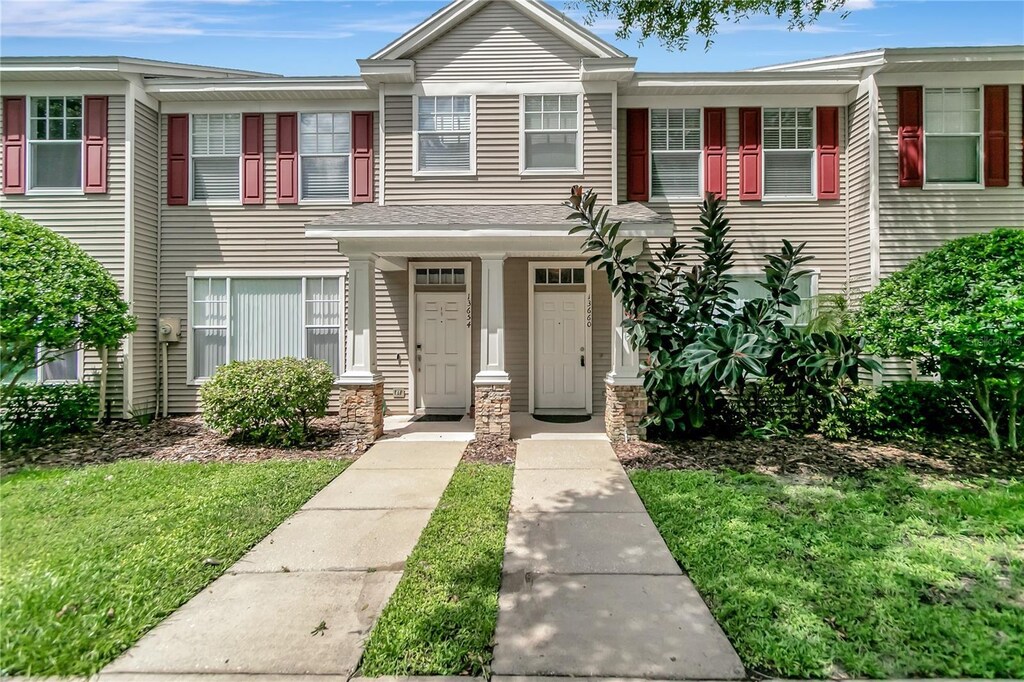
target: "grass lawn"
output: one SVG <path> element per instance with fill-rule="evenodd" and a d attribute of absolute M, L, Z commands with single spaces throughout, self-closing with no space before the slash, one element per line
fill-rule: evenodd
<path fill-rule="evenodd" d="M 373 630 L 363 655 L 362 674 L 369 676 L 390 675 L 435 675 L 480 674 L 488 669 L 491 659 L 491 642 L 496 624 L 499 588 L 513 472 L 512 466 L 462 463 L 457 468 L 449 485 L 407 562 L 403 577 Z"/>
<path fill-rule="evenodd" d="M 0 606 L 0 671 L 7 674 L 86 675 L 97 671 L 220 574 L 254 544 L 347 466 L 347 462 L 319 460 L 241 464 L 185 464 L 130 461 L 81 468 L 25 471 L 0 479 L 0 588 L 3 597 Z"/>
<path fill-rule="evenodd" d="M 692 471 L 634 471 L 630 477 L 675 557 L 690 575 L 748 667 L 770 676 L 798 678 L 843 675 L 867 677 L 981 677 L 1024 678 L 1024 483 L 1000 484 L 983 480 L 960 482 L 918 478 L 898 468 L 828 483 L 795 485 L 765 475 Z"/>

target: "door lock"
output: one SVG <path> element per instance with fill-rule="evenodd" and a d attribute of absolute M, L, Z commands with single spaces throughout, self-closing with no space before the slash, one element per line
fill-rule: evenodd
<path fill-rule="evenodd" d="M 586 356 L 582 355 L 580 357 L 580 365 L 581 367 L 585 367 L 585 357 Z"/>

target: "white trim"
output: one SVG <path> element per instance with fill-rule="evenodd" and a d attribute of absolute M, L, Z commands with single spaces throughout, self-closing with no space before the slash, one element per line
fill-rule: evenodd
<path fill-rule="evenodd" d="M 804 202 L 818 202 L 818 158 L 817 135 L 817 107 L 769 107 L 761 106 L 761 129 L 760 133 L 761 151 L 761 201 L 767 203 Z M 811 190 L 809 195 L 766 195 L 766 186 L 765 160 L 769 151 L 774 152 L 809 152 L 811 167 Z M 764 146 L 765 118 L 764 113 L 766 109 L 780 109 L 780 118 L 782 109 L 790 108 L 796 110 L 803 108 L 811 108 L 811 125 L 812 137 L 810 149 L 791 149 L 768 150 Z"/>
<path fill-rule="evenodd" d="M 306 99 L 290 101 L 216 101 L 208 102 L 182 101 L 160 102 L 160 110 L 162 114 L 223 113 L 262 113 L 266 114 L 287 113 L 313 113 L 327 111 L 335 112 L 378 111 L 378 98 L 353 100 L 324 99 Z"/>
<path fill-rule="evenodd" d="M 89 95 L 124 95 L 126 90 L 124 81 L 118 80 L 120 76 L 111 73 L 112 81 L 91 81 L 87 82 L 77 81 L 43 81 L 33 82 L 4 80 L 4 96 L 24 96 L 28 97 L 51 96 L 72 96 L 83 97 Z M 10 68 L 2 68 L 0 73 L 9 72 Z"/>
<path fill-rule="evenodd" d="M 664 202 L 684 200 L 702 200 L 705 188 L 705 159 L 704 155 L 705 145 L 704 114 L 704 108 L 682 106 L 684 107 L 657 107 L 666 111 L 666 137 L 669 129 L 668 122 L 668 111 L 675 109 L 680 110 L 697 109 L 699 118 L 699 146 L 697 150 L 659 150 L 661 154 L 680 153 L 696 153 L 698 157 L 698 175 L 697 192 L 692 195 L 656 195 L 653 190 L 653 164 L 655 153 L 652 143 L 653 130 L 652 119 L 652 109 L 648 109 L 648 155 L 648 195 L 651 202 Z"/>
<path fill-rule="evenodd" d="M 937 87 L 982 87 L 986 84 L 1024 84 L 1024 72 L 1011 70 L 992 71 L 954 71 L 932 72 L 881 73 L 877 77 L 879 86 L 884 87 L 906 86 Z"/>
<path fill-rule="evenodd" d="M 528 263 L 528 369 L 529 374 L 528 385 L 528 410 L 531 415 L 535 412 L 535 383 L 534 379 L 535 365 L 535 286 L 536 270 L 540 268 L 584 268 L 585 301 L 584 320 L 585 361 L 587 370 L 585 374 L 585 409 L 587 414 L 593 415 L 593 379 L 594 369 L 592 356 L 593 314 L 593 306 L 592 267 L 587 267 L 584 261 L 554 261 L 532 260 Z M 544 410 L 547 414 L 560 412 L 560 410 Z M 567 413 L 572 411 L 567 409 Z"/>
<path fill-rule="evenodd" d="M 550 93 L 530 93 L 530 95 L 545 94 L 562 96 L 576 94 L 577 99 L 576 164 L 576 168 L 526 168 L 526 138 L 527 132 L 556 134 L 570 132 L 566 130 L 550 130 L 546 129 L 527 131 L 525 127 L 525 100 L 528 95 L 524 93 L 519 95 L 519 175 L 540 176 L 574 174 L 583 174 L 584 160 L 583 152 L 584 146 L 584 134 L 583 95 L 570 92 L 552 92 Z"/>
<path fill-rule="evenodd" d="M 875 76 L 871 76 L 869 84 L 869 183 L 869 286 L 874 287 L 880 281 L 880 170 L 879 97 L 878 85 Z"/>
<path fill-rule="evenodd" d="M 385 140 L 385 88 L 381 87 L 378 93 L 378 138 L 377 145 L 378 149 L 379 166 L 376 170 L 374 181 L 379 181 L 378 194 L 378 203 L 381 207 L 385 205 L 385 164 L 386 160 L 385 151 L 386 147 Z"/>
<path fill-rule="evenodd" d="M 134 296 L 134 271 L 135 267 L 134 250 L 134 194 L 135 120 L 135 109 L 134 84 L 129 82 L 125 99 L 125 170 L 124 205 L 125 223 L 123 275 L 124 279 L 122 287 L 124 298 L 128 304 L 130 315 L 135 313 Z M 134 343 L 135 333 L 126 335 L 123 346 L 122 418 L 131 418 L 130 411 L 134 409 Z M 83 139 L 84 137 L 84 104 L 83 100 Z M 109 99 L 108 101 L 108 132 L 109 130 Z"/>
<path fill-rule="evenodd" d="M 420 97 L 445 97 L 441 95 L 418 95 L 413 97 L 412 118 L 412 161 L 414 177 L 437 177 L 470 176 L 476 175 L 476 136 L 476 95 L 451 95 L 451 97 L 469 97 L 470 113 L 469 168 L 454 170 L 420 170 L 419 165 L 419 139 L 421 132 L 428 134 L 442 134 L 448 132 L 454 135 L 462 133 L 466 131 L 420 131 L 418 127 L 419 121 L 418 113 Z M 384 142 L 382 136 L 382 147 Z"/>
<path fill-rule="evenodd" d="M 619 156 L 618 120 L 619 116 L 618 101 L 618 89 L 617 87 L 612 90 L 611 97 L 611 146 L 610 153 L 612 166 L 611 169 L 611 189 L 610 204 L 614 206 L 619 204 L 619 182 L 618 178 Z"/>
<path fill-rule="evenodd" d="M 790 107 L 845 106 L 847 102 L 847 92 L 832 94 L 720 94 L 693 94 L 682 92 L 678 94 L 660 95 L 632 94 L 620 94 L 618 98 L 619 109 L 634 108 L 726 108 L 748 107 L 753 103 L 767 108 Z"/>
<path fill-rule="evenodd" d="M 298 269 L 232 269 L 202 268 L 186 271 L 185 276 L 191 278 L 222 278 L 259 279 L 308 277 L 339 277 L 343 278 L 347 276 L 347 268 L 320 268 L 313 267 Z"/>
<path fill-rule="evenodd" d="M 607 82 L 581 82 L 577 80 L 519 81 L 463 81 L 423 81 L 407 84 L 387 84 L 387 95 L 430 96 L 553 94 L 609 94 L 617 91 L 616 84 Z"/>
<path fill-rule="evenodd" d="M 472 261 L 454 261 L 409 261 L 407 267 L 408 291 L 408 316 L 411 342 L 407 348 L 408 362 L 408 390 L 407 399 L 409 415 L 416 414 L 419 410 L 417 403 L 417 369 L 416 360 L 417 328 L 417 294 L 415 278 L 415 270 L 419 268 L 442 267 L 460 267 L 465 269 L 465 296 L 466 304 L 469 309 L 469 323 L 466 327 L 465 365 L 467 386 L 465 410 L 467 414 L 471 409 L 474 396 L 472 362 L 472 340 L 473 332 L 472 313 L 474 303 L 472 293 L 473 286 L 472 271 Z M 428 289 L 421 293 L 429 293 Z"/>

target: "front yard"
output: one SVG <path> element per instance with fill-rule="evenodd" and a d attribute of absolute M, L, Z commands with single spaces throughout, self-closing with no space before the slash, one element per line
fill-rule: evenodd
<path fill-rule="evenodd" d="M 687 571 L 750 670 L 776 677 L 977 677 L 1024 678 L 1024 484 L 1021 479 L 941 478 L 910 473 L 904 468 L 886 468 L 851 476 L 795 476 L 703 470 L 633 470 L 630 477 L 677 561 Z"/>
<path fill-rule="evenodd" d="M 0 479 L 0 532 L 3 538 L 0 572 L 2 640 L 0 647 L 0 674 L 83 675 L 93 674 L 216 577 L 349 464 L 345 461 L 309 460 L 230 464 L 192 464 L 133 461 L 71 469 L 25 470 Z"/>

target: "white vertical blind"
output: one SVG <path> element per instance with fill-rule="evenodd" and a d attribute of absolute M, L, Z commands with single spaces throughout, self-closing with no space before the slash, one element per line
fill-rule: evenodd
<path fill-rule="evenodd" d="M 196 377 L 211 377 L 216 368 L 227 361 L 227 329 L 228 315 L 227 280 L 223 278 L 198 278 L 193 281 L 193 300 L 191 317 L 193 372 Z"/>
<path fill-rule="evenodd" d="M 231 313 L 230 328 L 231 360 L 272 359 L 282 357 L 302 357 L 303 338 L 302 279 L 282 279 L 232 279 L 230 302 Z"/>

